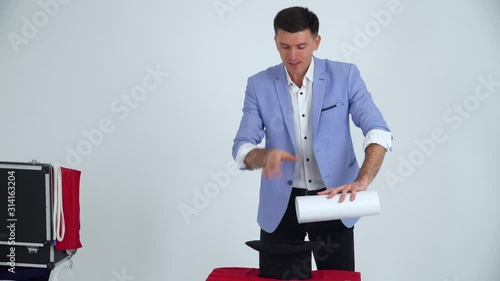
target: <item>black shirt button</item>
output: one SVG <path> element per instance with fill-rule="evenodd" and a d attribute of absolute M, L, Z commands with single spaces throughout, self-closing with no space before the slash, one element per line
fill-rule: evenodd
<path fill-rule="evenodd" d="M 302 117 L 305 117 L 305 114 L 302 114 Z"/>
<path fill-rule="evenodd" d="M 310 183 L 313 181 L 311 180 L 307 181 Z"/>
<path fill-rule="evenodd" d="M 307 157 L 306 161 L 310 161 L 309 157 L 308 159 Z"/>
<path fill-rule="evenodd" d="M 305 136 L 304 139 L 307 139 L 307 136 Z"/>
<path fill-rule="evenodd" d="M 293 181 L 292 180 L 288 180 L 287 184 L 288 182 L 288 185 L 292 185 L 293 183 Z"/>

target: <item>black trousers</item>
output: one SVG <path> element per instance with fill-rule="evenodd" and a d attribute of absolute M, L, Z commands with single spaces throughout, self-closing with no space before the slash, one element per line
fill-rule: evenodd
<path fill-rule="evenodd" d="M 295 196 L 316 195 L 317 191 L 307 191 L 304 189 L 293 188 L 285 215 L 277 228 L 274 232 L 269 233 L 261 229 L 260 238 L 261 241 L 304 241 L 307 233 L 309 241 L 317 241 L 321 245 L 313 251 L 314 256 L 317 267 L 320 270 L 328 269 L 354 271 L 355 270 L 354 257 L 354 237 L 353 228 L 348 228 L 339 220 L 300 224 L 298 223 L 296 214 L 295 201 Z"/>

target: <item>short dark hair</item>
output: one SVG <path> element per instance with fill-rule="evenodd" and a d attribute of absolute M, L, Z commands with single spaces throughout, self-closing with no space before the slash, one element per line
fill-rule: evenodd
<path fill-rule="evenodd" d="M 274 20 L 274 26 L 275 34 L 277 34 L 279 28 L 287 32 L 292 33 L 303 31 L 307 29 L 310 29 L 312 35 L 314 36 L 318 35 L 319 27 L 319 20 L 317 16 L 311 11 L 308 8 L 295 6 L 296 7 L 291 7 L 281 10 L 276 16 Z"/>

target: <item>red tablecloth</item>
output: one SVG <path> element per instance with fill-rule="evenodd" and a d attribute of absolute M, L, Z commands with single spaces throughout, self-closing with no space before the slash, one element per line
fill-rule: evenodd
<path fill-rule="evenodd" d="M 229 267 L 227 268 L 217 268 L 213 270 L 206 280 L 207 281 L 267 281 L 276 280 L 278 279 L 273 279 L 258 277 L 258 269 L 252 268 L 247 268 Z M 310 280 L 317 280 L 340 281 L 361 281 L 361 274 L 358 272 L 345 271 L 333 270 L 317 270 L 313 272 L 313 276 Z"/>

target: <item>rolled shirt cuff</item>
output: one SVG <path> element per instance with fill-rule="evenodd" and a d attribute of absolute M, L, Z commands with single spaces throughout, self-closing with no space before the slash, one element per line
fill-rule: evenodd
<path fill-rule="evenodd" d="M 242 145 L 241 145 L 236 156 L 235 160 L 237 164 L 240 169 L 249 169 L 245 163 L 245 161 L 244 161 L 248 153 L 252 150 L 256 148 L 258 148 L 258 146 L 250 143 L 246 143 Z"/>
<path fill-rule="evenodd" d="M 387 151 L 392 151 L 392 133 L 390 132 L 378 129 L 374 129 L 369 131 L 365 137 L 363 145 L 363 149 L 366 150 L 366 149 L 370 144 L 375 143 L 380 145 L 385 148 L 386 148 Z"/>

